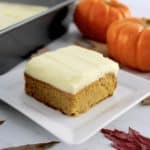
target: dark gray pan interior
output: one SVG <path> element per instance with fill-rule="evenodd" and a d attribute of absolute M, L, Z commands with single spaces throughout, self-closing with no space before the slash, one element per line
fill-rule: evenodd
<path fill-rule="evenodd" d="M 30 19 L 27 21 L 23 23 L 18 23 L 18 25 L 13 25 L 7 29 L 1 30 L 0 35 L 0 75 L 5 73 L 15 66 L 16 65 L 31 55 L 31 53 L 35 51 L 39 48 L 42 47 L 56 39 L 65 33 L 69 24 L 69 20 L 66 18 L 68 18 L 69 10 L 70 5 L 75 1 L 73 0 L 0 0 L 0 2 L 3 2 L 20 3 L 38 5 L 47 6 L 49 7 L 49 11 L 47 11 L 43 14 L 39 15 L 39 17 Z"/>

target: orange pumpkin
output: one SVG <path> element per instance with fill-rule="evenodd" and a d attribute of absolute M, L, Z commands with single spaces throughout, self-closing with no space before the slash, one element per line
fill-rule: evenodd
<path fill-rule="evenodd" d="M 150 71 L 150 21 L 143 19 L 139 19 L 133 18 L 127 19 L 126 17 L 126 19 L 119 21 L 117 21 L 111 24 L 108 30 L 107 35 L 108 52 L 111 57 L 118 61 L 122 64 L 139 70 L 144 71 Z"/>
<path fill-rule="evenodd" d="M 120 3 L 116 0 L 80 0 L 75 9 L 74 17 L 74 21 L 81 32 L 84 35 L 94 40 L 102 42 L 106 42 L 106 33 L 108 28 L 110 24 L 116 20 L 121 20 L 125 18 L 130 16 L 130 12 L 128 8 L 128 7 L 121 3 Z"/>

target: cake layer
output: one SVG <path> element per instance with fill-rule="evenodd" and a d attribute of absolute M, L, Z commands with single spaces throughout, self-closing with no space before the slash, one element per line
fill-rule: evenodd
<path fill-rule="evenodd" d="M 51 85 L 56 88 L 66 92 L 68 93 L 75 94 L 103 76 L 108 73 L 112 73 L 117 76 L 118 68 L 119 70 L 118 64 L 111 60 L 102 56 L 102 55 L 94 51 L 88 50 L 84 48 L 82 48 L 78 46 L 69 46 L 52 52 L 48 52 L 39 56 L 32 58 L 27 64 L 26 68 L 25 73 L 34 78 L 43 82 Z"/>
<path fill-rule="evenodd" d="M 80 113 L 88 111 L 90 108 L 96 104 L 101 101 L 105 98 L 112 95 L 117 83 L 117 81 L 115 75 L 111 73 L 108 73 L 101 78 L 92 83 L 86 87 L 76 94 L 70 94 L 62 91 L 56 88 L 51 85 L 44 82 L 38 80 L 26 74 L 25 75 L 25 90 L 27 94 L 48 105 L 49 106 L 53 107 L 63 112 L 68 115 L 79 115 Z"/>

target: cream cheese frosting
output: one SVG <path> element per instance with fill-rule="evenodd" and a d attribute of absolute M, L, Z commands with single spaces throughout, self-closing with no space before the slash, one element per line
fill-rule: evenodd
<path fill-rule="evenodd" d="M 28 18 L 38 14 L 47 9 L 47 7 L 43 6 L 30 5 L 24 4 L 12 3 L 4 2 L 0 2 L 0 30 L 5 28 L 11 25 Z"/>
<path fill-rule="evenodd" d="M 100 53 L 77 46 L 72 45 L 67 47 L 58 49 L 58 50 L 50 52 L 47 52 L 39 56 L 35 57 L 34 57 L 28 62 L 26 66 L 25 73 L 29 75 L 34 78 L 49 84 L 63 91 L 68 93 L 75 94 L 88 85 L 97 80 L 103 76 L 108 73 L 113 73 L 117 76 L 118 71 L 119 67 L 117 63 L 108 58 L 103 57 Z"/>

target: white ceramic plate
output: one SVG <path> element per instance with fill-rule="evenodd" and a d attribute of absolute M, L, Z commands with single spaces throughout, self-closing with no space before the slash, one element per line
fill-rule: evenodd
<path fill-rule="evenodd" d="M 70 117 L 63 114 L 56 110 L 50 108 L 32 98 L 28 96 L 24 93 L 24 80 L 23 78 L 24 64 L 21 64 L 14 69 L 8 73 L 0 77 L 0 98 L 5 102 L 19 111 L 50 132 L 56 136 L 61 140 L 69 144 L 79 144 L 85 141 L 92 136 L 102 128 L 115 119 L 127 111 L 146 97 L 150 95 L 150 82 L 147 80 L 125 72 L 120 70 L 118 78 L 118 87 L 113 96 L 98 104 L 89 111 L 83 114 L 78 117 Z"/>

